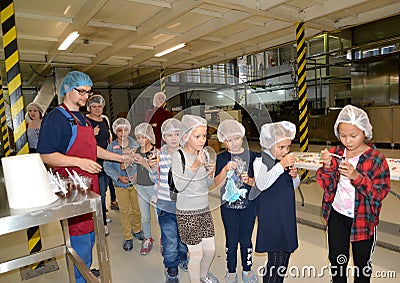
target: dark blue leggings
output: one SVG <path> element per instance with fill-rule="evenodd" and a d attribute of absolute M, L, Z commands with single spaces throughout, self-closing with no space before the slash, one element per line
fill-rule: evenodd
<path fill-rule="evenodd" d="M 244 271 L 250 271 L 252 264 L 252 254 L 253 250 L 252 245 L 252 234 L 254 226 L 256 213 L 254 202 L 249 202 L 248 207 L 244 209 L 236 209 L 226 208 L 223 204 L 221 207 L 221 215 L 225 230 L 226 246 L 226 256 L 228 272 L 231 273 L 235 273 L 237 266 L 237 252 L 238 244 L 240 243 L 241 258 L 242 262 L 242 267 Z"/>

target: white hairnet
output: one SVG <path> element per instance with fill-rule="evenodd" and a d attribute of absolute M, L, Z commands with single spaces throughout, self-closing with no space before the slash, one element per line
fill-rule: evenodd
<path fill-rule="evenodd" d="M 166 98 L 166 95 L 162 92 L 158 92 L 154 94 L 153 99 L 153 105 L 154 107 L 158 107 L 156 101 L 156 100 L 158 97 L 162 97 L 163 98 L 163 102 L 165 102 Z M 162 104 L 161 105 L 162 107 Z"/>
<path fill-rule="evenodd" d="M 152 126 L 148 123 L 144 122 L 135 127 L 135 136 L 140 135 L 147 137 L 150 141 L 151 144 L 155 144 L 155 137 L 154 132 Z"/>
<path fill-rule="evenodd" d="M 245 130 L 244 126 L 237 121 L 232 119 L 228 119 L 221 122 L 218 127 L 217 134 L 218 139 L 220 142 L 224 142 L 229 137 L 237 135 L 243 137 L 245 134 Z"/>
<path fill-rule="evenodd" d="M 191 133 L 196 127 L 203 126 L 207 127 L 207 121 L 203 118 L 199 116 L 191 115 L 184 115 L 181 120 L 182 129 L 181 131 L 181 135 L 182 137 L 180 143 L 182 147 L 186 144 L 187 140 L 185 140 L 184 139 L 186 135 L 186 139 L 190 136 Z"/>
<path fill-rule="evenodd" d="M 296 125 L 288 121 L 280 121 L 282 122 L 264 124 L 261 128 L 260 139 L 260 145 L 264 148 L 268 148 L 268 149 L 272 148 L 275 144 L 287 139 L 293 140 L 296 134 Z"/>
<path fill-rule="evenodd" d="M 357 127 L 364 132 L 365 136 L 367 140 L 371 140 L 373 135 L 372 132 L 372 126 L 369 121 L 367 113 L 363 110 L 357 107 L 350 105 L 346 105 L 340 112 L 335 123 L 334 127 L 334 131 L 336 138 L 340 139 L 338 131 L 338 127 L 340 123 L 347 123 L 353 125 Z"/>
<path fill-rule="evenodd" d="M 76 87 L 84 86 L 88 86 L 92 87 L 93 86 L 93 82 L 92 81 L 88 75 L 82 72 L 78 71 L 70 71 L 64 78 L 61 84 L 60 91 L 60 95 L 65 97 L 66 93 L 67 93 L 71 91 Z"/>
<path fill-rule="evenodd" d="M 97 94 L 92 96 L 87 100 L 87 111 L 91 112 L 90 111 L 90 108 L 92 104 L 101 104 L 104 108 L 105 104 L 105 99 L 100 95 Z"/>
<path fill-rule="evenodd" d="M 131 131 L 131 123 L 129 123 L 129 121 L 124 118 L 118 118 L 117 121 L 116 119 L 112 125 L 112 127 L 114 134 L 116 134 L 118 129 L 119 128 L 123 127 L 127 129 L 128 129 L 129 134 Z"/>
<path fill-rule="evenodd" d="M 169 118 L 162 123 L 161 128 L 161 132 L 164 137 L 164 134 L 176 131 L 181 131 L 181 123 L 178 119 L 174 118 Z"/>
<path fill-rule="evenodd" d="M 37 109 L 38 113 L 39 111 L 40 113 L 43 117 L 43 111 L 44 113 L 42 106 L 41 107 L 38 103 L 32 102 L 28 104 L 26 108 L 28 112 L 30 110 L 28 109 L 32 106 Z"/>

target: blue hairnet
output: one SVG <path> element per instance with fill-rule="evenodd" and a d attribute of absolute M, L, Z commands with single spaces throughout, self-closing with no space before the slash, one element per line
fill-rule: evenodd
<path fill-rule="evenodd" d="M 66 75 L 61 84 L 60 89 L 60 95 L 64 97 L 66 93 L 72 91 L 74 87 L 87 86 L 93 87 L 93 83 L 92 81 L 88 75 L 82 72 L 78 71 L 71 71 Z"/>

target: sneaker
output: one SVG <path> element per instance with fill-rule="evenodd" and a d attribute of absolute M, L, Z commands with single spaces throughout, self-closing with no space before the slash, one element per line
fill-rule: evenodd
<path fill-rule="evenodd" d="M 111 219 L 107 217 L 106 219 L 106 223 L 108 224 L 113 221 L 111 220 L 113 219 Z"/>
<path fill-rule="evenodd" d="M 188 272 L 188 260 L 183 260 L 179 262 L 179 267 L 182 271 L 187 272 Z"/>
<path fill-rule="evenodd" d="M 145 255 L 149 254 L 152 249 L 153 245 L 153 241 L 155 241 L 151 238 L 147 238 L 142 241 L 140 252 L 141 255 Z"/>
<path fill-rule="evenodd" d="M 217 279 L 213 273 L 209 272 L 208 272 L 206 276 L 202 278 L 201 278 L 200 282 L 203 283 L 219 283 L 219 280 Z"/>
<path fill-rule="evenodd" d="M 123 243 L 123 248 L 125 251 L 129 251 L 133 249 L 133 240 L 124 240 Z"/>
<path fill-rule="evenodd" d="M 173 276 L 169 275 L 167 270 L 165 270 L 165 283 L 178 283 L 180 282 L 178 276 L 178 275 Z"/>
<path fill-rule="evenodd" d="M 253 271 L 242 271 L 242 277 L 243 283 L 257 283 L 258 281 L 258 279 L 256 275 Z"/>
<path fill-rule="evenodd" d="M 119 206 L 117 201 L 113 201 L 112 203 L 111 201 L 110 208 L 112 210 L 119 210 Z"/>
<path fill-rule="evenodd" d="M 224 278 L 224 283 L 238 283 L 237 275 L 236 273 L 232 273 L 226 272 L 226 274 Z"/>
<path fill-rule="evenodd" d="M 133 236 L 137 239 L 141 241 L 143 241 L 145 238 L 143 230 L 140 230 L 140 231 L 136 233 L 134 232 L 132 232 Z"/>
<path fill-rule="evenodd" d="M 105 236 L 108 236 L 110 234 L 109 229 L 107 225 L 104 226 L 105 232 Z"/>

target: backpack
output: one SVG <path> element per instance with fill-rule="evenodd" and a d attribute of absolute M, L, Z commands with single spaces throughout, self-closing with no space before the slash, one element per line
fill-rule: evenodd
<path fill-rule="evenodd" d="M 170 190 L 170 197 L 172 201 L 176 201 L 177 199 L 177 195 L 179 192 L 176 188 L 175 183 L 174 185 L 172 169 L 171 167 L 168 172 L 168 183 Z M 180 153 L 182 165 L 183 170 L 183 174 L 185 171 L 185 159 L 183 151 L 180 149 L 178 149 L 179 154 Z"/>

